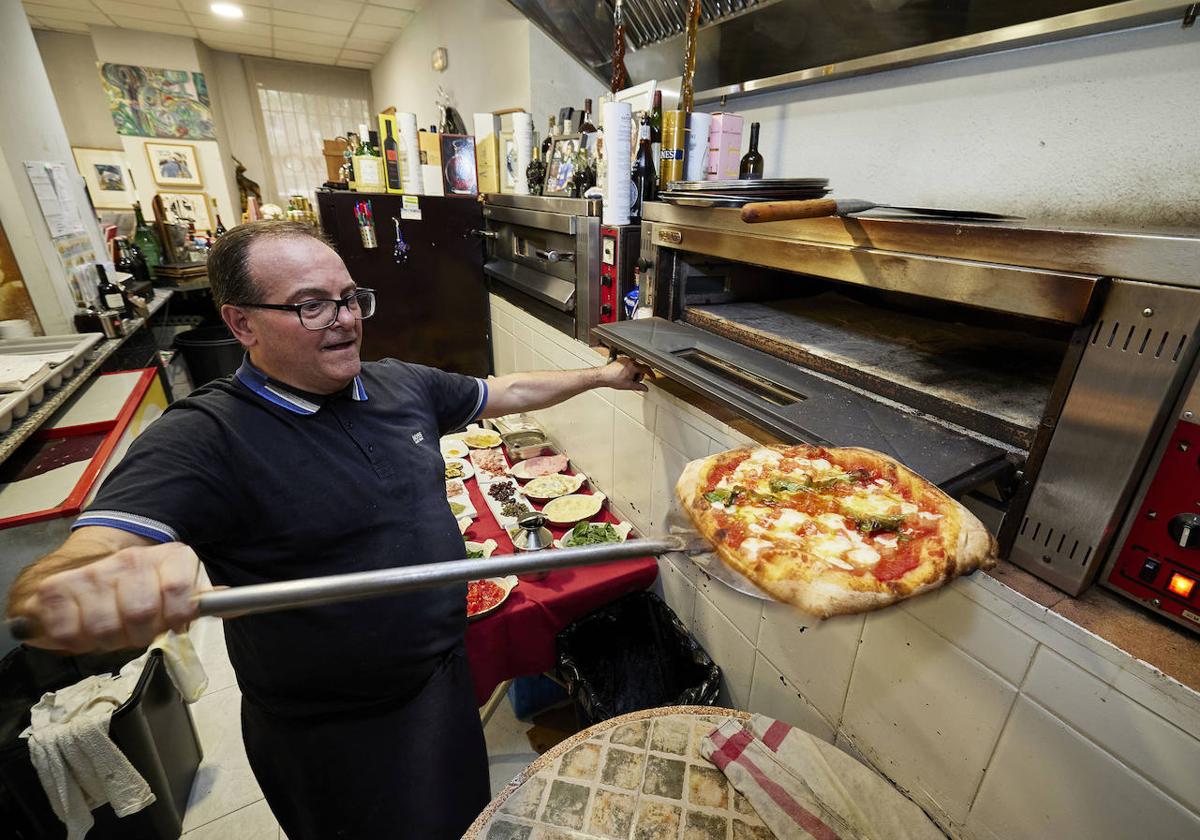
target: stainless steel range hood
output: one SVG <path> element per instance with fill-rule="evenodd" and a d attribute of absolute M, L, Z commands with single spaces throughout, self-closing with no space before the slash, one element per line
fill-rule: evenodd
<path fill-rule="evenodd" d="M 1191 25 L 1196 5 L 1174 0 L 1132 0 L 1106 4 L 1091 0 L 895 0 L 703 0 L 695 84 L 697 104 L 912 65 L 1171 21 Z M 623 0 L 628 50 L 625 58 L 631 84 L 677 77 L 682 72 L 684 18 L 688 0 Z M 606 82 L 611 75 L 613 17 L 612 0 L 509 0 L 524 15 Z"/>

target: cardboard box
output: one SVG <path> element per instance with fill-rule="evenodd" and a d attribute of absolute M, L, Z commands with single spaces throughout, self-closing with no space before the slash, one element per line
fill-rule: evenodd
<path fill-rule="evenodd" d="M 500 163 L 499 141 L 501 129 L 501 117 L 490 113 L 477 113 L 473 115 L 478 175 L 478 188 L 481 193 L 500 193 L 500 178 L 501 174 Z"/>
<path fill-rule="evenodd" d="M 418 131 L 418 137 L 419 151 L 421 164 L 422 182 L 425 195 L 441 196 L 445 194 L 443 179 L 440 134 L 427 131 Z"/>
<path fill-rule="evenodd" d="M 339 138 L 335 140 L 323 140 L 323 154 L 327 169 L 327 180 L 331 182 L 338 182 L 342 181 L 340 169 L 345 161 L 344 155 L 347 145 L 345 138 Z"/>
<path fill-rule="evenodd" d="M 401 152 L 400 137 L 394 114 L 380 114 L 378 118 L 379 126 L 380 149 L 383 159 L 384 180 L 387 192 L 397 194 L 403 193 L 403 156 Z"/>
<path fill-rule="evenodd" d="M 709 151 L 706 180 L 738 179 L 739 175 L 744 118 L 739 114 L 724 112 L 716 112 L 713 116 L 709 137 Z"/>

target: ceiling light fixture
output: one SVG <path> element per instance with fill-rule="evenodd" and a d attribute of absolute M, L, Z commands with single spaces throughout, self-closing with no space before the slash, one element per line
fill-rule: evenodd
<path fill-rule="evenodd" d="M 219 16 L 229 18 L 240 19 L 244 17 L 244 13 L 242 8 L 231 3 L 217 2 L 210 5 L 211 12 Z"/>

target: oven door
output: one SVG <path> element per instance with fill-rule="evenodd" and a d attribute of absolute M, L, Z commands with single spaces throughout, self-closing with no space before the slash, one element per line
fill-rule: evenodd
<path fill-rule="evenodd" d="M 489 233 L 489 257 L 484 267 L 491 290 L 567 335 L 579 338 L 586 337 L 598 279 L 595 263 L 598 222 L 592 217 L 515 207 L 486 205 L 484 209 L 485 224 Z"/>
<path fill-rule="evenodd" d="M 1042 422 L 1042 410 L 1058 387 L 1067 338 L 1086 319 L 1097 278 L 983 263 L 654 222 L 649 232 L 656 247 L 654 278 L 655 317 L 600 326 L 594 332 L 605 345 L 644 362 L 705 397 L 730 408 L 783 439 L 809 443 L 865 447 L 888 454 L 955 495 L 1011 473 L 1026 458 Z M 1037 369 L 1039 380 L 1025 402 L 995 407 L 1012 382 L 1023 387 L 1022 339 L 1038 352 L 1045 343 L 1037 334 L 1042 328 L 1051 334 L 1049 361 Z M 990 321 L 1039 325 L 1030 337 L 983 327 Z M 978 312 L 978 326 L 936 322 L 936 317 L 971 319 Z M 907 322 L 930 329 L 928 335 L 894 325 Z M 995 347 L 1012 359 L 989 365 Z M 992 376 L 973 378 L 975 369 Z"/>

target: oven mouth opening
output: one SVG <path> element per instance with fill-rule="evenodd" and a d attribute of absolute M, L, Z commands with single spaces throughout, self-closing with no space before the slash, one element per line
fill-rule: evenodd
<path fill-rule="evenodd" d="M 806 400 L 807 396 L 762 377 L 739 368 L 704 351 L 696 348 L 688 348 L 674 351 L 673 355 L 740 387 L 760 398 L 778 407 L 787 407 Z"/>

